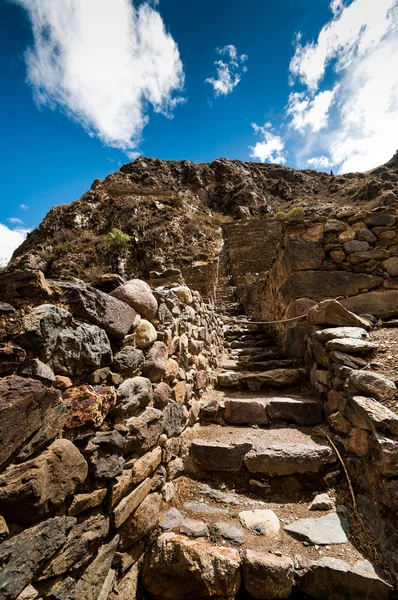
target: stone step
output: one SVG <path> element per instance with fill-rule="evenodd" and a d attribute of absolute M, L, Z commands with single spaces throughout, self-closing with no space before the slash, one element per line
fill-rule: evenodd
<path fill-rule="evenodd" d="M 258 429 L 246 427 L 214 425 L 196 427 L 192 433 L 193 437 L 190 446 L 190 453 L 194 462 L 206 471 L 232 472 L 247 471 L 251 473 L 274 477 L 286 476 L 296 474 L 310 474 L 319 472 L 328 465 L 336 462 L 336 457 L 332 448 L 322 437 L 316 436 L 314 430 L 310 428 L 278 428 Z"/>
<path fill-rule="evenodd" d="M 224 409 L 221 416 L 227 424 L 252 424 L 265 425 L 276 422 L 285 423 L 293 423 L 303 426 L 309 426 L 318 424 L 323 421 L 323 413 L 321 405 L 317 400 L 312 398 L 288 396 L 272 397 L 265 398 L 260 396 L 253 396 L 249 398 L 240 398 L 236 397 L 228 398 L 224 398 Z"/>
<path fill-rule="evenodd" d="M 231 354 L 238 356 L 245 356 L 262 355 L 261 348 L 265 349 L 268 348 L 272 348 L 276 350 L 275 343 L 273 340 L 262 340 L 262 347 L 254 346 L 245 346 L 240 348 L 236 348 L 232 349 Z"/>
<path fill-rule="evenodd" d="M 221 489 L 183 476 L 175 484 L 177 502 L 164 502 L 160 508 L 159 523 L 161 534 L 151 547 L 141 572 L 141 581 L 148 592 L 160 600 L 209 597 L 209 589 L 212 597 L 225 598 L 245 597 L 252 598 L 319 598 L 325 600 L 359 600 L 364 599 L 391 600 L 393 592 L 391 587 L 366 558 L 347 538 L 348 522 L 332 506 L 324 512 L 312 512 L 309 502 L 272 503 L 225 488 Z M 289 526 L 306 525 L 306 538 L 300 538 L 289 532 Z"/>
<path fill-rule="evenodd" d="M 281 388 L 291 386 L 298 384 L 303 377 L 305 373 L 302 369 L 277 369 L 263 372 L 237 371 L 225 371 L 218 374 L 217 381 L 218 388 L 229 388 L 246 387 L 253 391 L 259 391 L 262 387 Z"/>
<path fill-rule="evenodd" d="M 244 340 L 240 339 L 238 340 L 234 340 L 230 342 L 229 347 L 233 349 L 258 348 L 266 348 L 275 345 L 275 341 L 271 338 L 265 338 L 261 339 L 256 339 Z"/>
<path fill-rule="evenodd" d="M 295 361 L 292 359 L 285 359 L 281 358 L 276 354 L 274 359 L 262 362 L 251 362 L 249 359 L 247 362 L 227 356 L 219 361 L 219 367 L 224 370 L 241 371 L 244 369 L 246 371 L 265 371 L 274 370 L 282 368 L 289 368 L 295 366 Z"/>

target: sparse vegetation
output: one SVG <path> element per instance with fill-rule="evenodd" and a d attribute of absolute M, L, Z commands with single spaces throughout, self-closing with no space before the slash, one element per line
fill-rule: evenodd
<path fill-rule="evenodd" d="M 208 525 L 209 538 L 212 543 L 216 543 L 219 541 L 220 537 L 220 532 L 219 528 L 215 525 Z"/>
<path fill-rule="evenodd" d="M 293 207 L 290 211 L 284 212 L 286 211 L 280 211 L 276 212 L 276 215 L 275 215 L 278 220 L 288 220 L 288 221 L 300 218 L 302 218 L 305 216 L 304 209 L 301 207 Z"/>
<path fill-rule="evenodd" d="M 130 248 L 133 242 L 133 238 L 129 235 L 117 228 L 113 228 L 112 230 L 105 235 L 105 242 L 111 249 L 126 250 Z"/>

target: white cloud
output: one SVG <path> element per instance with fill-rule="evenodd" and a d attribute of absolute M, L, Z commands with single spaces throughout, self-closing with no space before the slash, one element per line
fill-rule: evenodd
<path fill-rule="evenodd" d="M 143 128 L 148 120 L 148 106 L 157 112 L 170 116 L 172 110 L 182 100 L 173 96 L 174 92 L 182 89 L 184 81 L 183 68 L 176 43 L 166 30 L 160 14 L 145 1 L 137 8 L 128 0 L 12 0 L 27 10 L 31 20 L 35 44 L 26 53 L 28 79 L 34 90 L 36 102 L 54 109 L 58 104 L 74 120 L 81 124 L 90 134 L 98 136 L 105 144 L 125 150 L 133 150 L 138 142 Z"/>
<path fill-rule="evenodd" d="M 326 68 L 332 61 L 336 61 L 335 69 L 340 70 L 348 67 L 355 57 L 364 56 L 371 51 L 376 49 L 388 30 L 393 26 L 393 9 L 397 4 L 397 0 L 355 0 L 341 10 L 341 2 L 331 1 L 331 7 L 334 13 L 332 20 L 323 27 L 316 42 L 310 42 L 304 45 L 299 42 L 290 64 L 290 72 L 313 92 L 318 88 L 319 83 L 324 77 Z"/>
<path fill-rule="evenodd" d="M 24 225 L 24 223 L 21 219 L 14 217 L 10 217 L 12 218 L 8 218 L 7 221 L 14 225 L 18 225 L 20 226 Z"/>
<path fill-rule="evenodd" d="M 256 143 L 254 147 L 250 147 L 251 151 L 250 157 L 264 162 L 268 161 L 273 163 L 282 164 L 286 163 L 286 160 L 284 152 L 284 143 L 281 137 L 274 134 L 270 131 L 271 123 L 266 123 L 262 127 L 252 122 L 252 126 L 256 134 L 263 136 L 263 141 Z"/>
<path fill-rule="evenodd" d="M 326 169 L 331 168 L 332 164 L 329 158 L 325 156 L 321 155 L 323 156 L 316 156 L 311 158 L 307 160 L 307 164 L 312 168 L 317 169 Z"/>
<path fill-rule="evenodd" d="M 298 36 L 295 53 L 290 64 L 291 77 L 306 89 L 290 93 L 287 114 L 290 118 L 289 129 L 306 136 L 304 140 L 296 142 L 298 160 L 307 162 L 325 154 L 330 155 L 328 167 L 332 166 L 343 172 L 368 170 L 386 162 L 396 152 L 398 132 L 398 0 L 354 0 L 349 4 L 336 0 L 332 0 L 330 7 L 333 13 L 331 20 L 322 28 L 316 40 L 303 44 L 302 36 Z M 333 90 L 323 89 L 333 70 L 334 76 Z"/>
<path fill-rule="evenodd" d="M 25 204 L 21 204 L 20 203 L 19 208 L 25 211 L 27 211 L 29 208 L 30 207 Z"/>
<path fill-rule="evenodd" d="M 329 111 L 334 101 L 335 95 L 338 89 L 338 85 L 332 90 L 328 90 L 318 93 L 311 100 L 311 97 L 302 92 L 292 92 L 289 97 L 289 101 L 287 110 L 287 114 L 293 116 L 289 126 L 295 130 L 303 133 L 308 128 L 311 132 L 316 132 L 324 128 L 328 125 L 329 115 Z"/>
<path fill-rule="evenodd" d="M 242 74 L 246 72 L 247 68 L 244 64 L 248 58 L 246 54 L 239 54 L 237 49 L 233 44 L 215 49 L 219 55 L 227 57 L 224 60 L 217 60 L 214 64 L 216 67 L 216 77 L 208 78 L 204 81 L 212 85 L 215 97 L 222 95 L 227 95 L 232 92 L 241 80 Z"/>
<path fill-rule="evenodd" d="M 29 230 L 20 228 L 13 230 L 9 228 L 4 224 L 0 223 L 0 267 L 6 266 L 11 257 L 13 252 L 24 240 Z"/>

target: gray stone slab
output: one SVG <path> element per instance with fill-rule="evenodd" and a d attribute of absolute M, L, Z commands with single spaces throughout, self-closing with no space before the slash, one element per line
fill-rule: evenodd
<path fill-rule="evenodd" d="M 347 543 L 348 539 L 346 534 L 349 530 L 348 521 L 336 513 L 331 513 L 319 518 L 301 519 L 285 526 L 284 528 L 287 532 L 300 540 L 319 545 L 342 544 Z"/>

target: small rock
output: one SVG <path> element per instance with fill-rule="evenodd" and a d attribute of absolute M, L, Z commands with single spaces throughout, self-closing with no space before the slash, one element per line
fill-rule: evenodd
<path fill-rule="evenodd" d="M 334 502 L 327 493 L 323 493 L 317 495 L 311 503 L 309 507 L 310 511 L 320 510 L 321 511 L 325 511 L 330 510 L 334 508 Z"/>
<path fill-rule="evenodd" d="M 139 324 L 135 330 L 135 342 L 138 349 L 144 349 L 152 345 L 157 339 L 157 334 L 156 330 L 153 325 L 148 320 L 142 319 Z"/>
<path fill-rule="evenodd" d="M 221 536 L 232 544 L 241 545 L 245 542 L 245 536 L 244 531 L 240 528 L 229 524 L 224 522 L 218 522 L 214 524 L 216 528 L 217 526 L 218 531 Z"/>
<path fill-rule="evenodd" d="M 271 536 L 277 536 L 280 530 L 280 523 L 278 517 L 272 510 L 266 509 L 265 510 L 259 509 L 252 509 L 254 510 L 243 511 L 238 514 L 242 525 L 248 529 L 254 529 L 259 525 L 264 528 L 264 535 Z"/>

